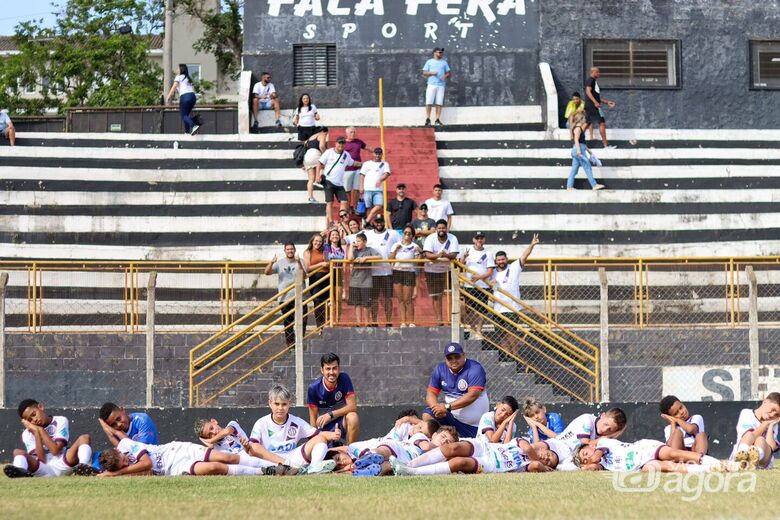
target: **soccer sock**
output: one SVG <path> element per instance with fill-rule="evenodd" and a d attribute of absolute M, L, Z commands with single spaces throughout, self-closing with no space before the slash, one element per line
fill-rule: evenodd
<path fill-rule="evenodd" d="M 255 475 L 262 474 L 262 470 L 259 468 L 252 467 L 240 465 L 228 465 L 228 475 L 238 476 L 247 475 Z"/>
<path fill-rule="evenodd" d="M 738 450 L 736 451 L 748 451 L 750 446 L 744 443 L 740 443 L 738 446 Z"/>
<path fill-rule="evenodd" d="M 247 453 L 242 451 L 238 453 L 239 457 L 239 465 L 253 467 L 262 467 L 262 459 L 255 457 L 251 456 Z"/>
<path fill-rule="evenodd" d="M 87 465 L 91 464 L 92 454 L 92 450 L 91 446 L 87 444 L 84 444 L 78 447 L 77 453 L 77 457 L 80 464 L 87 464 Z"/>
<path fill-rule="evenodd" d="M 710 468 L 708 466 L 693 464 L 685 464 L 688 473 L 693 474 L 702 474 L 708 472 Z"/>
<path fill-rule="evenodd" d="M 446 462 L 439 462 L 437 463 L 415 468 L 408 468 L 409 472 L 413 475 L 436 475 L 451 474 L 452 472 L 449 466 L 449 463 L 445 461 Z"/>
<path fill-rule="evenodd" d="M 716 466 L 720 466 L 720 461 L 717 459 L 711 456 L 705 455 L 703 455 L 700 463 L 703 467 L 708 468 L 714 467 Z"/>
<path fill-rule="evenodd" d="M 414 459 L 407 464 L 408 467 L 413 468 L 417 468 L 446 461 L 446 457 L 442 453 L 440 448 L 435 448 Z"/>
<path fill-rule="evenodd" d="M 327 448 L 328 450 L 327 444 L 323 443 L 317 443 L 313 448 L 311 454 L 311 463 L 318 463 L 323 461 L 327 453 Z"/>
<path fill-rule="evenodd" d="M 758 446 L 755 446 L 755 447 L 758 452 L 759 456 L 759 460 L 763 460 L 765 455 L 764 449 Z"/>
<path fill-rule="evenodd" d="M 26 457 L 22 455 L 18 455 L 14 457 L 13 462 L 13 466 L 26 470 L 28 470 L 29 469 L 28 462 Z"/>

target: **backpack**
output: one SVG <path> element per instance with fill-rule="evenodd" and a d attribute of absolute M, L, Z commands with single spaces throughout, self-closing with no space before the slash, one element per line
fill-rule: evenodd
<path fill-rule="evenodd" d="M 299 143 L 296 147 L 293 153 L 293 158 L 296 166 L 303 167 L 304 158 L 306 151 L 306 147 L 305 143 Z"/>

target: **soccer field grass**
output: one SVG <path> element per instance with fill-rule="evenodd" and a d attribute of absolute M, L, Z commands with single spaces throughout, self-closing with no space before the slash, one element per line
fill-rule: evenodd
<path fill-rule="evenodd" d="M 201 518 L 299 518 L 426 519 L 451 517 L 466 519 L 499 518 L 679 518 L 758 518 L 777 517 L 780 512 L 780 501 L 777 490 L 780 485 L 780 470 L 755 473 L 755 491 L 747 491 L 750 474 L 732 474 L 728 491 L 715 490 L 727 481 L 727 475 L 696 476 L 663 475 L 657 489 L 649 492 L 619 492 L 615 490 L 613 476 L 607 473 L 571 473 L 362 478 L 340 475 L 300 477 L 132 477 L 105 479 L 72 477 L 52 479 L 0 479 L 0 509 L 2 518 L 154 519 Z"/>

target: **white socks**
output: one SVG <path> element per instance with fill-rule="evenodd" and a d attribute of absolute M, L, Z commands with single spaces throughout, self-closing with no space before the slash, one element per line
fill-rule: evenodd
<path fill-rule="evenodd" d="M 409 473 L 413 475 L 436 475 L 451 474 L 452 472 L 449 466 L 449 462 L 440 462 L 420 467 L 408 467 Z"/>
<path fill-rule="evenodd" d="M 758 451 L 759 457 L 759 461 L 763 461 L 764 457 L 765 457 L 765 453 L 764 451 L 761 447 L 755 446 L 756 450 Z"/>
<path fill-rule="evenodd" d="M 261 467 L 261 459 L 251 456 L 247 453 L 243 451 L 238 453 L 239 459 L 239 465 L 251 467 Z"/>
<path fill-rule="evenodd" d="M 710 471 L 710 467 L 709 466 L 693 464 L 685 464 L 686 471 L 691 474 L 701 474 L 706 473 Z"/>
<path fill-rule="evenodd" d="M 720 465 L 720 461 L 712 456 L 703 455 L 700 463 L 704 468 L 719 467 Z"/>
<path fill-rule="evenodd" d="M 90 465 L 92 460 L 92 456 L 93 452 L 91 446 L 87 444 L 82 444 L 77 451 L 77 457 L 80 464 Z"/>
<path fill-rule="evenodd" d="M 748 451 L 750 447 L 750 446 L 744 443 L 740 443 L 738 446 L 737 452 L 738 451 Z"/>
<path fill-rule="evenodd" d="M 14 457 L 13 462 L 13 466 L 26 470 L 30 469 L 29 468 L 27 458 L 23 455 L 18 455 Z"/>
<path fill-rule="evenodd" d="M 258 468 L 240 465 L 234 465 L 232 464 L 227 466 L 228 468 L 228 475 L 237 476 L 243 476 L 250 475 L 250 476 L 262 474 L 262 469 Z"/>
<path fill-rule="evenodd" d="M 323 443 L 318 443 L 312 448 L 311 457 L 311 463 L 313 464 L 322 462 L 327 454 L 328 448 L 327 444 Z"/>
<path fill-rule="evenodd" d="M 441 448 L 435 448 L 414 459 L 406 465 L 410 468 L 417 468 L 433 464 L 444 462 L 448 459 L 442 454 Z"/>

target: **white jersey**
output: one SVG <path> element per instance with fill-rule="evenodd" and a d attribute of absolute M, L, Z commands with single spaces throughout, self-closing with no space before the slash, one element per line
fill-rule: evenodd
<path fill-rule="evenodd" d="M 730 458 L 733 460 L 738 450 L 738 447 L 744 434 L 748 432 L 753 431 L 760 427 L 761 421 L 756 417 L 753 409 L 743 409 L 740 413 L 736 427 L 736 441 Z M 778 426 L 776 423 L 772 428 L 772 436 L 776 441 L 778 438 Z M 770 459 L 769 467 L 771 467 L 774 459 Z"/>
<path fill-rule="evenodd" d="M 437 231 L 425 237 L 423 248 L 423 252 L 437 253 L 444 251 L 447 253 L 459 253 L 460 251 L 458 239 L 452 234 L 448 233 L 444 242 L 440 242 Z M 425 264 L 424 272 L 438 273 L 449 272 L 450 264 L 450 260 L 446 258 L 441 258 Z"/>
<path fill-rule="evenodd" d="M 364 177 L 364 191 L 380 191 L 383 189 L 381 183 L 380 185 L 379 180 L 383 175 L 391 173 L 389 163 L 382 161 L 378 162 L 370 160 L 363 163 L 360 170 L 360 175 Z"/>
<path fill-rule="evenodd" d="M 644 439 L 631 443 L 621 442 L 615 439 L 604 438 L 600 438 L 595 447 L 605 453 L 600 462 L 601 466 L 607 471 L 622 472 L 628 472 L 639 471 L 647 463 L 657 459 L 659 450 L 666 445 L 660 441 L 649 439 Z"/>
<path fill-rule="evenodd" d="M 526 470 L 531 461 L 527 457 L 524 451 L 519 445 L 519 439 L 505 444 L 499 443 L 490 443 L 483 440 L 477 440 L 469 441 L 474 448 L 473 457 L 479 465 L 477 473 L 492 473 L 521 472 Z"/>
<path fill-rule="evenodd" d="M 419 258 L 421 254 L 421 249 L 415 242 L 405 245 L 400 241 L 394 244 L 391 251 L 396 251 L 395 258 L 399 260 L 409 260 Z M 393 270 L 400 271 L 414 272 L 417 268 L 417 264 L 404 262 L 398 262 L 393 265 Z"/>
<path fill-rule="evenodd" d="M 511 263 L 502 271 L 494 270 L 493 279 L 495 282 L 495 288 L 505 292 L 509 294 L 516 299 L 520 299 L 519 279 L 522 268 L 519 259 Z M 493 305 L 496 312 L 503 313 L 515 313 L 517 309 L 520 305 L 510 298 L 496 290 L 494 294 L 495 300 Z"/>
<path fill-rule="evenodd" d="M 249 438 L 239 424 L 235 421 L 230 421 L 227 425 L 227 427 L 232 427 L 236 433 L 227 435 L 212 445 L 213 449 L 217 451 L 229 453 L 239 453 L 244 450 L 241 440 Z"/>
<path fill-rule="evenodd" d="M 290 414 L 284 424 L 280 425 L 273 421 L 271 413 L 257 420 L 251 432 L 250 441 L 259 443 L 269 451 L 282 456 L 294 450 L 297 446 L 300 440 L 308 439 L 316 434 L 318 430 L 302 419 Z"/>
<path fill-rule="evenodd" d="M 257 82 L 253 88 L 253 94 L 261 98 L 270 99 L 270 95 L 276 91 L 274 84 L 269 82 L 265 85 L 262 84 L 262 82 Z"/>
<path fill-rule="evenodd" d="M 386 441 L 393 441 L 404 442 L 409 440 L 414 425 L 408 423 L 404 423 L 399 426 L 393 428 L 383 437 L 379 437 L 353 443 L 348 446 L 348 450 L 351 456 L 356 459 L 361 457 L 369 451 L 374 450 Z"/>
<path fill-rule="evenodd" d="M 484 248 L 480 251 L 472 248 L 468 250 L 468 256 L 465 257 L 464 263 L 467 268 L 478 275 L 483 275 L 491 268 L 495 268 L 494 254 L 489 250 Z M 490 286 L 483 280 L 481 280 L 476 283 L 476 287 L 487 288 Z M 472 273 L 466 273 L 465 275 L 469 280 L 474 276 Z M 472 287 L 475 285 L 467 282 L 464 287 Z M 460 260 L 464 260 L 462 256 Z"/>
<path fill-rule="evenodd" d="M 389 258 L 390 253 L 394 245 L 402 240 L 397 231 L 390 229 L 386 229 L 380 233 L 375 230 L 367 230 L 365 234 L 367 238 L 367 246 L 372 248 L 378 252 L 385 259 Z M 388 263 L 375 263 L 371 265 L 371 276 L 392 276 L 392 269 Z"/>
<path fill-rule="evenodd" d="M 701 415 L 693 415 L 688 418 L 686 422 L 690 424 L 696 424 L 698 428 L 697 432 L 693 434 L 689 434 L 684 430 L 678 426 L 677 428 L 682 432 L 683 436 L 684 447 L 688 449 L 692 448 L 695 442 L 696 435 L 700 432 L 705 432 L 704 422 Z M 671 435 L 672 434 L 671 425 L 667 425 L 664 429 L 665 440 L 668 442 Z"/>
<path fill-rule="evenodd" d="M 411 436 L 408 441 L 403 442 L 394 440 L 384 440 L 379 445 L 387 447 L 396 458 L 403 463 L 407 463 L 423 454 L 424 452 L 420 445 L 422 442 L 429 441 L 429 438 L 424 434 L 419 432 Z"/>
<path fill-rule="evenodd" d="M 433 198 L 428 198 L 425 202 L 428 208 L 428 217 L 435 221 L 442 220 L 447 220 L 450 215 L 454 214 L 451 204 L 448 200 L 444 199 L 437 200 Z"/>
<path fill-rule="evenodd" d="M 69 440 L 69 422 L 67 418 L 63 416 L 53 416 L 51 422 L 44 429 L 47 435 L 55 442 L 64 442 L 67 447 Z M 22 440 L 28 453 L 35 453 L 36 446 L 35 435 L 26 429 L 22 432 Z M 50 452 L 44 443 L 43 449 L 48 458 Z"/>
<path fill-rule="evenodd" d="M 490 411 L 483 414 L 479 422 L 477 434 L 477 439 L 483 439 L 487 440 L 487 434 L 495 432 L 497 429 L 497 425 L 495 421 L 495 411 Z M 504 443 L 510 442 L 515 436 L 516 428 L 516 424 L 513 422 L 508 431 L 506 429 L 500 440 Z"/>
<path fill-rule="evenodd" d="M 164 475 L 173 476 L 189 474 L 194 474 L 194 464 L 205 461 L 208 450 L 205 446 L 193 443 L 176 441 L 158 445 L 151 445 L 137 442 L 125 437 L 118 443 L 117 450 L 127 456 L 131 465 L 137 463 L 144 455 L 148 455 L 152 462 L 152 472 L 156 475 Z"/>
<path fill-rule="evenodd" d="M 565 446 L 572 453 L 585 439 L 592 440 L 597 437 L 596 428 L 597 416 L 593 414 L 584 414 L 579 416 L 569 423 L 562 433 L 555 438 L 557 446 Z"/>

